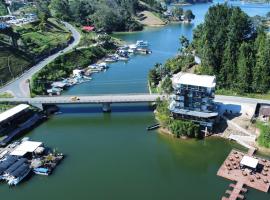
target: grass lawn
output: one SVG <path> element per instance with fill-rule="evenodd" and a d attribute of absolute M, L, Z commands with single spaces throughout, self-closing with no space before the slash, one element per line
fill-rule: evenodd
<path fill-rule="evenodd" d="M 0 85 L 1 85 L 7 82 L 13 78 L 21 74 L 22 72 L 23 71 L 27 69 L 31 66 L 31 57 L 30 57 L 22 52 L 21 51 L 10 48 L 0 48 Z M 9 69 L 8 64 L 8 62 L 10 67 Z"/>
<path fill-rule="evenodd" d="M 21 35 L 21 39 L 23 43 L 23 48 L 29 53 L 35 56 L 36 56 L 49 53 L 49 52 L 55 48 L 65 44 L 70 39 L 71 35 L 68 31 L 64 26 L 53 19 L 49 19 L 45 26 L 41 31 L 38 23 L 30 24 L 25 25 L 21 27 L 16 27 L 15 30 Z"/>
<path fill-rule="evenodd" d="M 96 43 L 97 35 L 95 32 L 85 32 L 80 29 L 80 27 L 77 27 L 77 29 L 80 33 L 81 35 L 81 39 L 79 45 L 78 45 L 79 47 L 84 46 L 89 46 L 95 43 Z"/>
<path fill-rule="evenodd" d="M 49 19 L 45 26 L 41 31 L 39 27 L 39 22 L 31 24 L 24 25 L 20 27 L 14 27 L 14 30 L 20 34 L 20 38 L 22 42 L 19 43 L 20 50 L 12 48 L 9 46 L 7 41 L 8 37 L 1 35 L 0 40 L 0 45 L 2 42 L 3 46 L 0 49 L 0 85 L 2 85 L 14 78 L 22 74 L 22 72 L 29 68 L 33 65 L 34 61 L 34 57 L 43 55 L 47 55 L 54 49 L 61 46 L 66 44 L 69 39 L 70 39 L 71 35 L 64 25 L 58 22 L 54 19 Z"/>
<path fill-rule="evenodd" d="M 5 111 L 14 107 L 16 105 L 3 104 L 5 103 L 1 104 L 0 105 L 0 113 L 4 112 Z"/>
<path fill-rule="evenodd" d="M 0 94 L 0 98 L 13 98 L 13 95 L 9 93 L 5 92 Z"/>

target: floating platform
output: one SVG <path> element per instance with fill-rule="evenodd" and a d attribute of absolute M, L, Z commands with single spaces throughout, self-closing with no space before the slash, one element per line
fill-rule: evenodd
<path fill-rule="evenodd" d="M 252 156 L 255 150 L 251 149 L 247 154 L 236 150 L 232 150 L 216 174 L 219 176 L 227 179 L 236 182 L 236 184 L 230 184 L 230 188 L 233 188 L 233 190 L 228 190 L 225 192 L 231 196 L 229 197 L 222 197 L 222 200 L 229 200 L 244 199 L 243 193 L 247 192 L 247 189 L 243 186 L 247 186 L 258 190 L 267 193 L 269 189 L 270 185 L 270 161 L 265 159 L 256 157 L 258 159 L 258 163 L 259 169 L 254 172 L 249 172 L 244 169 L 240 168 L 240 163 L 243 157 L 249 155 L 247 156 Z"/>

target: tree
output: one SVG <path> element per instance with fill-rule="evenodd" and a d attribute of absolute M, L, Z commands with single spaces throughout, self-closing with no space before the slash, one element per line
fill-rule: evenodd
<path fill-rule="evenodd" d="M 162 80 L 161 86 L 162 90 L 167 94 L 173 93 L 171 92 L 173 91 L 172 82 L 171 80 L 167 75 L 163 81 Z"/>
<path fill-rule="evenodd" d="M 48 19 L 51 15 L 50 11 L 48 7 L 49 6 L 49 2 L 47 1 L 41 0 L 37 0 L 35 6 L 36 4 L 37 10 L 37 14 L 39 18 L 41 21 L 41 23 L 46 23 Z"/>
<path fill-rule="evenodd" d="M 251 91 L 252 77 L 253 62 L 254 58 L 253 51 L 252 47 L 247 43 L 242 43 L 240 49 L 239 55 L 237 63 L 237 71 L 238 69 L 237 78 L 237 84 L 238 90 L 242 93 L 247 93 Z"/>
<path fill-rule="evenodd" d="M 270 10 L 266 15 L 267 18 L 270 19 Z"/>
<path fill-rule="evenodd" d="M 184 19 L 190 22 L 191 21 L 195 19 L 195 16 L 191 10 L 186 10 L 184 14 Z"/>
<path fill-rule="evenodd" d="M 179 7 L 174 7 L 172 10 L 172 15 L 178 19 L 179 20 L 181 20 L 182 16 L 184 13 L 184 12 L 183 8 Z"/>
<path fill-rule="evenodd" d="M 269 60 L 270 54 L 270 39 L 268 38 L 267 37 L 265 33 L 260 33 L 257 39 L 256 40 L 256 45 L 258 48 L 256 56 L 256 63 L 253 72 L 253 90 L 260 93 L 265 93 L 268 89 L 269 91 L 270 73 L 270 58 Z"/>
<path fill-rule="evenodd" d="M 152 86 L 156 86 L 158 85 L 160 80 L 161 80 L 160 74 L 157 73 L 156 69 L 151 69 L 149 72 L 148 79 L 149 77 L 149 81 Z"/>
<path fill-rule="evenodd" d="M 73 1 L 71 2 L 70 11 L 74 20 L 78 23 L 82 24 L 83 25 L 89 25 L 89 19 L 90 15 L 94 13 L 95 10 L 92 1 L 85 0 L 81 0 L 79 1 Z"/>
<path fill-rule="evenodd" d="M 51 2 L 49 8 L 51 9 L 52 15 L 56 17 L 57 18 L 64 20 L 66 20 L 70 19 L 71 14 L 70 13 L 70 9 L 69 0 L 51 0 Z"/>
<path fill-rule="evenodd" d="M 184 36 L 182 35 L 179 40 L 180 40 L 180 44 L 181 48 L 180 47 L 180 52 L 184 53 L 187 48 L 188 48 L 190 43 L 188 39 Z"/>

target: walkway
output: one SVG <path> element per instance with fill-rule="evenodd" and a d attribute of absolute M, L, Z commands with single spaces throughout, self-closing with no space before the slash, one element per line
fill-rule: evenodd
<path fill-rule="evenodd" d="M 226 194 L 230 194 L 229 195 L 228 199 L 227 197 L 222 197 L 222 200 L 231 200 L 244 199 L 244 195 L 240 194 L 242 192 L 247 191 L 244 187 L 243 189 L 244 183 L 240 181 L 238 181 L 236 185 L 234 184 L 230 184 L 230 188 L 231 187 L 233 188 L 232 192 L 231 190 L 226 190 Z"/>
<path fill-rule="evenodd" d="M 7 84 L 3 87 L 0 89 L 0 93 L 6 92 L 7 91 L 11 92 L 14 96 L 19 97 L 29 97 L 30 95 L 29 85 L 28 80 L 36 73 L 48 64 L 54 60 L 62 54 L 67 52 L 71 50 L 80 43 L 80 38 L 81 38 L 80 34 L 73 26 L 66 22 L 63 22 L 67 29 L 69 29 L 72 34 L 74 41 L 67 47 L 63 50 L 56 53 L 48 57 L 35 65 L 22 75 L 16 79 Z"/>

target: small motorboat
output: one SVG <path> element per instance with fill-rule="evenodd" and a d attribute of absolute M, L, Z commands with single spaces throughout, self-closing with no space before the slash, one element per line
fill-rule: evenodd
<path fill-rule="evenodd" d="M 47 175 L 51 174 L 51 170 L 47 168 L 39 167 L 38 168 L 34 168 L 33 171 L 34 173 L 40 175 L 44 175 L 49 176 Z"/>

